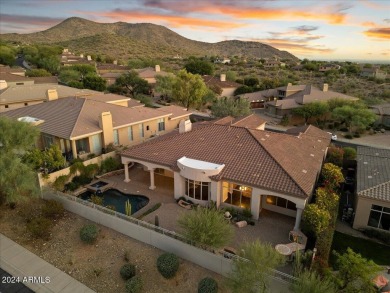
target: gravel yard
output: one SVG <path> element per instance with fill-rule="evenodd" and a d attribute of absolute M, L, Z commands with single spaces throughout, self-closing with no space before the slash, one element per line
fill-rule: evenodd
<path fill-rule="evenodd" d="M 125 283 L 121 278 L 119 272 L 122 265 L 126 263 L 124 256 L 127 250 L 131 262 L 137 266 L 137 273 L 143 280 L 143 292 L 197 292 L 198 281 L 207 276 L 213 277 L 218 283 L 220 288 L 219 292 L 230 292 L 224 287 L 224 277 L 182 259 L 179 270 L 176 276 L 170 280 L 164 279 L 157 270 L 156 265 L 157 257 L 163 252 L 160 250 L 132 239 L 100 225 L 100 233 L 96 245 L 89 245 L 82 243 L 79 237 L 79 231 L 82 226 L 91 222 L 72 213 L 66 212 L 63 218 L 55 222 L 49 241 L 32 239 L 27 235 L 24 220 L 18 215 L 19 205 L 14 211 L 3 205 L 0 209 L 0 232 L 42 258 L 86 285 L 97 292 L 125 292 Z"/>

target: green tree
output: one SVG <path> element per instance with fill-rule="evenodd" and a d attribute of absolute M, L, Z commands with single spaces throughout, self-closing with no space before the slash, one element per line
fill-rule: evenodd
<path fill-rule="evenodd" d="M 185 70 L 180 70 L 177 76 L 176 82 L 174 83 L 172 93 L 172 98 L 179 103 L 185 106 L 187 109 L 191 107 L 198 107 L 203 104 L 203 99 L 206 95 L 208 93 L 208 89 L 200 75 L 189 73 Z"/>
<path fill-rule="evenodd" d="M 165 97 L 172 97 L 173 87 L 176 81 L 176 77 L 173 75 L 168 75 L 164 76 L 160 75 L 157 75 L 156 78 L 156 85 L 155 90 L 158 94 L 159 93 Z"/>
<path fill-rule="evenodd" d="M 29 196 L 37 195 L 37 186 L 36 175 L 28 164 L 23 163 L 21 159 L 24 153 L 33 147 L 39 133 L 37 128 L 33 127 L 27 123 L 9 119 L 9 118 L 0 116 L 0 149 L 1 153 L 0 160 L 0 204 L 12 202 L 17 202 L 22 200 Z"/>
<path fill-rule="evenodd" d="M 104 91 L 106 88 L 106 80 L 99 76 L 95 74 L 89 73 L 83 78 L 83 82 L 84 88 L 86 88 L 98 91 Z"/>
<path fill-rule="evenodd" d="M 16 54 L 14 49 L 6 45 L 0 45 L 0 64 L 2 64 L 10 66 L 14 66 L 15 64 L 15 62 Z"/>
<path fill-rule="evenodd" d="M 212 75 L 214 71 L 214 65 L 211 63 L 207 61 L 198 59 L 192 59 L 187 63 L 186 63 L 184 67 L 185 67 L 186 71 L 193 74 L 206 75 Z"/>
<path fill-rule="evenodd" d="M 321 174 L 325 188 L 328 190 L 334 191 L 335 189 L 339 187 L 340 183 L 344 182 L 344 177 L 341 171 L 341 168 L 331 163 L 325 163 L 323 167 L 321 173 Z"/>
<path fill-rule="evenodd" d="M 64 167 L 66 161 L 61 151 L 57 145 L 56 144 L 52 144 L 48 149 L 43 152 L 43 158 L 45 167 L 49 169 L 49 171 L 52 171 L 60 169 L 60 168 Z"/>
<path fill-rule="evenodd" d="M 239 258 L 234 259 L 232 272 L 229 277 L 227 284 L 231 289 L 233 293 L 250 292 L 266 292 L 269 280 L 273 273 L 273 270 L 284 263 L 284 257 L 277 252 L 274 247 L 267 243 L 261 243 L 260 241 L 256 240 L 257 241 L 244 243 L 240 248 Z"/>
<path fill-rule="evenodd" d="M 133 70 L 129 72 L 122 75 L 118 78 L 116 80 L 115 85 L 117 86 L 121 93 L 127 94 L 134 98 L 136 98 L 138 94 L 149 94 L 150 90 L 150 86 L 147 81 L 141 78 L 136 71 Z"/>
<path fill-rule="evenodd" d="M 315 272 L 308 271 L 304 271 L 298 276 L 298 280 L 292 284 L 291 289 L 293 293 L 334 293 L 338 292 L 336 284 L 334 283 L 332 279 L 325 277 L 321 278 L 321 276 Z"/>
<path fill-rule="evenodd" d="M 333 98 L 329 100 L 328 99 L 327 103 L 329 107 L 329 111 L 331 112 L 336 108 L 348 105 L 352 105 L 352 103 L 351 101 L 339 98 Z"/>
<path fill-rule="evenodd" d="M 329 110 L 328 104 L 324 102 L 311 102 L 313 103 L 304 104 L 303 106 L 296 108 L 292 110 L 292 113 L 305 119 L 305 124 L 307 124 L 308 120 L 312 117 L 318 117 L 323 115 L 327 113 Z"/>
<path fill-rule="evenodd" d="M 332 116 L 337 119 L 342 123 L 345 123 L 351 132 L 353 126 L 360 129 L 364 129 L 376 121 L 376 115 L 370 110 L 361 106 L 361 105 L 357 104 L 353 106 L 346 105 L 341 107 L 335 108 L 332 112 Z"/>
<path fill-rule="evenodd" d="M 216 100 L 211 107 L 211 112 L 214 117 L 224 117 L 228 116 L 237 117 L 248 115 L 251 113 L 250 104 L 250 102 L 246 99 L 237 99 L 225 97 Z"/>
<path fill-rule="evenodd" d="M 250 93 L 253 92 L 253 88 L 246 85 L 244 85 L 239 87 L 235 90 L 234 95 L 241 95 L 246 93 Z"/>
<path fill-rule="evenodd" d="M 382 269 L 381 267 L 375 264 L 372 260 L 368 260 L 364 258 L 359 254 L 354 252 L 352 249 L 348 248 L 346 253 L 341 255 L 336 252 L 334 252 L 337 258 L 337 263 L 338 272 L 336 277 L 339 281 L 342 292 L 378 292 L 373 285 L 372 280 Z"/>
<path fill-rule="evenodd" d="M 29 77 L 40 77 L 51 76 L 51 73 L 44 69 L 31 69 L 26 71 L 25 75 Z"/>
<path fill-rule="evenodd" d="M 260 80 L 256 77 L 246 77 L 248 78 L 244 78 L 244 83 L 245 85 L 253 88 L 254 87 L 259 86 L 260 82 Z"/>
<path fill-rule="evenodd" d="M 344 152 L 343 148 L 339 148 L 339 147 L 334 146 L 328 148 L 327 157 L 326 161 L 335 165 L 341 167 L 343 163 L 344 153 Z"/>
<path fill-rule="evenodd" d="M 231 81 L 235 81 L 237 78 L 237 73 L 234 71 L 230 71 L 230 70 L 226 72 L 226 80 Z"/>
<path fill-rule="evenodd" d="M 79 71 L 72 69 L 64 68 L 60 71 L 59 75 L 59 79 L 60 81 L 69 85 L 70 82 L 75 81 L 79 82 L 81 79 L 81 74 Z"/>
<path fill-rule="evenodd" d="M 219 210 L 211 208 L 211 209 L 199 207 L 195 210 L 192 210 L 191 212 L 183 214 L 178 220 L 178 225 L 181 227 L 183 235 L 190 240 L 208 246 L 216 248 L 220 248 L 226 245 L 231 239 L 233 235 L 233 228 L 224 218 L 223 214 Z"/>

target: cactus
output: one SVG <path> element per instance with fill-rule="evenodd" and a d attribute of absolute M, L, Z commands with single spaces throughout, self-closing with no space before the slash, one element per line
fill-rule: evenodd
<path fill-rule="evenodd" d="M 125 212 L 127 216 L 130 216 L 131 215 L 131 211 L 132 209 L 131 204 L 129 200 L 127 200 L 125 204 Z"/>

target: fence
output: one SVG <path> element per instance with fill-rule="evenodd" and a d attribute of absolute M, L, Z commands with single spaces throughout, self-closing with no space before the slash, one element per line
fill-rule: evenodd
<path fill-rule="evenodd" d="M 174 253 L 180 257 L 222 275 L 226 276 L 232 272 L 233 259 L 240 259 L 243 261 L 249 261 L 236 255 L 225 252 L 223 254 L 216 254 L 214 249 L 193 242 L 178 233 L 174 232 L 117 212 L 70 195 L 47 189 L 43 189 L 42 193 L 43 199 L 53 199 L 62 203 L 65 209 L 97 223 L 110 228 L 130 237 L 168 252 Z M 284 291 L 288 292 L 288 285 L 297 279 L 292 276 L 276 270 L 273 270 L 274 275 L 272 276 L 278 287 L 283 287 Z"/>
<path fill-rule="evenodd" d="M 64 175 L 68 175 L 70 172 L 70 167 L 65 168 L 52 173 L 48 174 L 48 177 L 43 178 L 42 174 L 38 172 L 38 178 L 40 187 L 48 186 L 49 184 L 54 182 L 58 177 Z M 100 165 L 102 161 L 108 158 L 117 156 L 115 151 L 109 153 L 101 155 L 91 159 L 83 161 L 83 164 L 86 166 L 92 164 L 96 164 Z"/>

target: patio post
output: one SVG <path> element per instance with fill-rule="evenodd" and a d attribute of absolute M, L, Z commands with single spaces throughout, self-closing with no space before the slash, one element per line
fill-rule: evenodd
<path fill-rule="evenodd" d="M 154 190 L 156 187 L 154 181 L 154 168 L 152 168 L 149 170 L 150 174 L 150 185 L 149 189 L 152 190 Z"/>
<path fill-rule="evenodd" d="M 71 140 L 71 144 L 72 150 L 73 159 L 76 159 L 77 157 L 77 151 L 76 142 L 75 140 Z"/>
<path fill-rule="evenodd" d="M 125 177 L 124 182 L 128 183 L 128 182 L 132 181 L 129 179 L 129 174 L 128 167 L 129 163 L 125 163 L 124 166 L 125 173 Z"/>
<path fill-rule="evenodd" d="M 296 219 L 295 223 L 294 230 L 300 230 L 300 224 L 302 216 L 303 208 L 304 207 L 298 207 L 297 205 L 297 210 Z"/>

